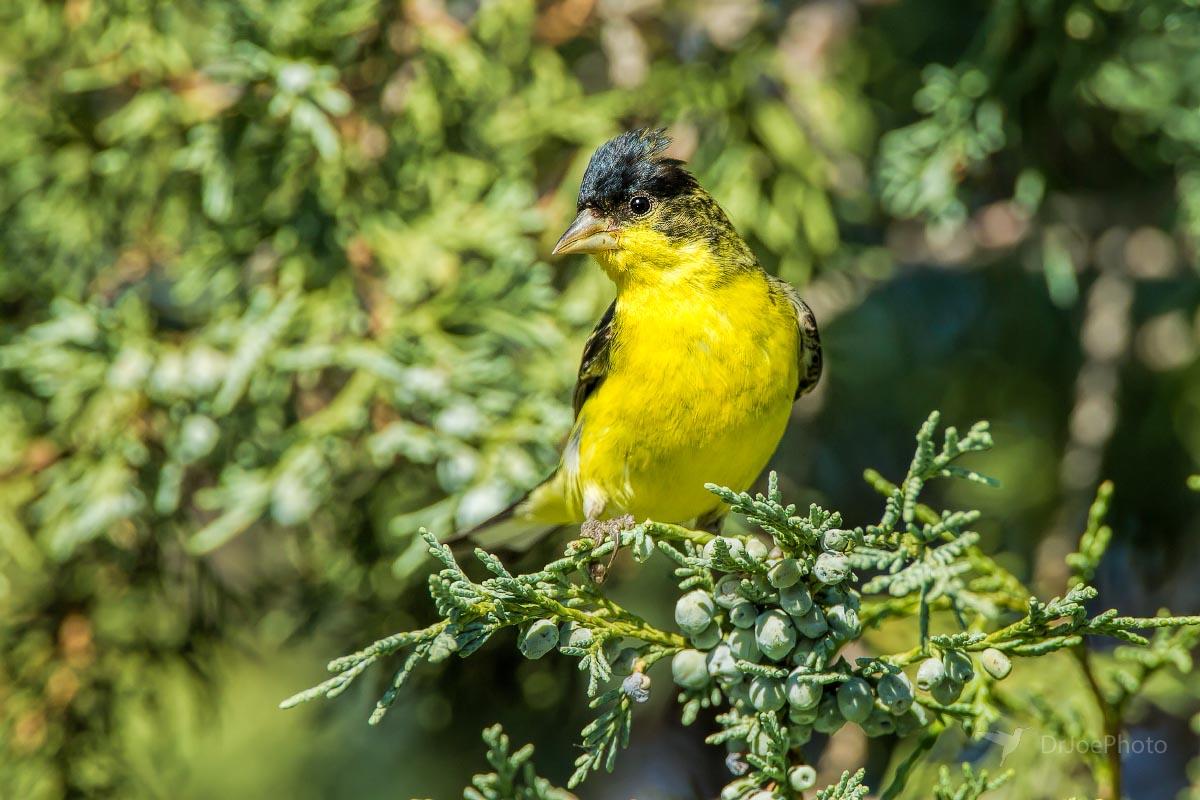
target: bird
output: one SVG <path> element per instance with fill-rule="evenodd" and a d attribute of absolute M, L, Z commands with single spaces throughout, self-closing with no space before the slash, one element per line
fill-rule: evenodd
<path fill-rule="evenodd" d="M 790 284 L 767 273 L 719 205 L 681 161 L 666 154 L 671 142 L 664 129 L 643 128 L 624 132 L 601 145 L 591 157 L 581 180 L 575 217 L 554 246 L 552 255 L 590 254 L 615 285 L 615 297 L 585 342 L 572 397 L 574 420 L 553 474 L 507 508 L 452 539 L 520 550 L 557 528 L 578 524 L 582 535 L 595 538 L 615 521 L 652 520 L 718 531 L 729 508 L 704 486 L 709 482 L 741 492 L 751 488 L 784 435 L 794 401 L 816 387 L 822 372 L 822 353 L 815 315 Z"/>

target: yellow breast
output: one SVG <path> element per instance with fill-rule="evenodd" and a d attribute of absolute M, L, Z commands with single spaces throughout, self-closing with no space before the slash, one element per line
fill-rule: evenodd
<path fill-rule="evenodd" d="M 797 383 L 797 327 L 787 300 L 772 290 L 763 274 L 755 269 L 699 285 L 637 285 L 621 287 L 614 319 L 615 335 L 607 377 L 579 413 L 577 462 L 564 465 L 566 503 L 572 517 L 582 520 L 586 504 L 603 501 L 602 518 L 631 513 L 636 517 L 683 523 L 718 508 L 719 501 L 702 487 L 708 481 L 740 490 L 748 488 L 768 462 L 785 429 Z"/>

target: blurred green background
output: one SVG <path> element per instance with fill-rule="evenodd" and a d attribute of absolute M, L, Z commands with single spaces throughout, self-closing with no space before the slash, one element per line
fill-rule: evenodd
<path fill-rule="evenodd" d="M 611 285 L 586 260 L 548 261 L 591 149 L 631 125 L 661 123 L 769 269 L 799 286 L 821 320 L 828 367 L 818 393 L 802 401 L 774 463 L 790 500 L 838 508 L 856 525 L 876 518 L 880 504 L 859 477 L 864 466 L 903 475 L 917 426 L 935 406 L 955 425 L 991 418 L 999 446 L 975 465 L 1001 479 L 1002 489 L 956 488 L 943 501 L 982 507 L 987 546 L 1049 596 L 1063 588 L 1062 567 L 1099 479 L 1116 480 L 1115 543 L 1098 580 L 1102 604 L 1136 614 L 1200 611 L 1200 498 L 1184 486 L 1200 459 L 1200 11 L 1195 0 L 821 0 L 809 3 L 639 0 L 241 0 L 14 0 L 0 5 L 0 798 L 452 797 L 483 764 L 479 728 L 496 721 L 537 746 L 540 772 L 563 780 L 586 712 L 580 677 L 564 659 L 523 662 L 508 642 L 422 672 L 378 731 L 364 723 L 385 674 L 333 703 L 282 713 L 276 703 L 320 678 L 327 658 L 431 618 L 418 526 L 447 533 L 504 505 L 553 465 L 582 340 L 611 298 Z M 636 717 L 634 743 L 614 775 L 586 783 L 581 798 L 712 797 L 724 766 L 661 692 Z M 1165 751 L 1127 757 L 1128 794 L 1136 798 L 1200 797 L 1196 730 L 1200 681 L 1166 678 L 1134 716 Z M 1006 797 L 1064 797 L 1091 789 L 1075 758 L 1040 754 L 1031 730 Z M 623 566 L 612 591 L 652 619 L 667 619 L 674 587 L 665 569 Z M 1066 658 L 1023 678 L 1088 714 Z M 891 756 L 848 735 L 824 752 L 824 772 L 860 761 L 880 771 Z M 931 757 L 954 762 L 962 742 L 947 738 Z M 976 746 L 965 755 L 994 765 L 996 753 Z"/>

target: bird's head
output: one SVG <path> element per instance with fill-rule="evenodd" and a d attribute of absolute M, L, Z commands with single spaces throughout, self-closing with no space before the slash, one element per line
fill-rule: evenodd
<path fill-rule="evenodd" d="M 602 145 L 591 158 L 582 180 L 577 205 L 578 214 L 555 246 L 553 254 L 591 253 L 616 283 L 657 283 L 699 278 L 698 273 L 753 268 L 755 259 L 720 207 L 678 160 L 664 155 L 670 141 L 662 130 L 640 129 L 621 134 Z"/>

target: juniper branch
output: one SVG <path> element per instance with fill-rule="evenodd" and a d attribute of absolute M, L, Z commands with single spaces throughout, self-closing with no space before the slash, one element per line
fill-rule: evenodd
<path fill-rule="evenodd" d="M 1153 672 L 1167 666 L 1190 669 L 1185 647 L 1200 638 L 1200 617 L 1130 617 L 1112 610 L 1088 613 L 1097 591 L 1087 584 L 1110 538 L 1102 519 L 1112 489 L 1103 487 L 1072 563 L 1077 577 L 1061 596 L 1042 602 L 979 549 L 974 511 L 935 511 L 919 501 L 924 484 L 936 478 L 984 480 L 954 461 L 992 445 L 986 425 L 975 425 L 962 437 L 951 427 L 935 446 L 936 414 L 921 429 L 908 475 L 898 486 L 869 471 L 866 478 L 886 496 L 879 525 L 844 531 L 839 514 L 812 505 L 804 515 L 783 501 L 773 475 L 765 495 L 712 487 L 715 494 L 771 537 L 772 546 L 753 536 L 720 536 L 650 521 L 620 531 L 614 542 L 573 541 L 562 556 L 532 574 L 512 574 L 498 558 L 480 549 L 475 555 L 490 576 L 477 582 L 467 576 L 446 546 L 423 530 L 427 551 L 442 566 L 428 581 L 441 621 L 417 631 L 396 634 L 329 664 L 334 677 L 285 701 L 286 706 L 338 693 L 379 659 L 409 650 L 370 719 L 375 723 L 395 700 L 405 679 L 421 661 L 468 656 L 495 632 L 516 626 L 523 655 L 538 659 L 556 647 L 588 673 L 588 695 L 599 716 L 583 730 L 583 748 L 569 785 L 574 787 L 598 769 L 610 769 L 628 741 L 634 706 L 650 696 L 649 667 L 669 657 L 685 725 L 693 723 L 702 709 L 714 709 L 718 728 L 706 741 L 731 749 L 728 762 L 735 775 L 724 796 L 746 800 L 768 791 L 775 800 L 799 799 L 816 778 L 797 750 L 814 732 L 831 733 L 850 722 L 871 736 L 922 736 L 918 748 L 897 769 L 883 797 L 896 797 L 940 730 L 956 724 L 978 738 L 1004 713 L 1020 706 L 995 685 L 1010 673 L 1013 657 L 1034 658 L 1069 648 L 1090 671 L 1085 643 L 1088 636 L 1108 636 L 1131 645 L 1111 679 L 1119 689 L 1107 693 L 1094 671 L 1088 676 L 1105 712 L 1105 731 L 1119 730 L 1124 706 Z M 662 631 L 601 593 L 586 577 L 588 564 L 620 545 L 640 564 L 659 554 L 673 566 L 680 593 L 674 616 L 681 633 Z M 846 660 L 842 648 L 888 617 L 915 620 L 913 646 L 900 652 Z M 959 785 L 945 771 L 933 792 L 941 800 L 972 800 L 1004 780 L 966 770 Z M 817 796 L 857 800 L 868 791 L 859 775 L 847 775 Z M 929 620 L 937 611 L 958 625 L 954 632 L 932 634 Z M 1031 702 L 1024 707 L 1055 724 L 1052 710 Z M 1119 773 L 1100 774 L 1108 793 L 1119 788 Z M 506 766 L 496 780 L 512 782 L 514 773 Z M 917 665 L 915 691 L 908 670 Z"/>

